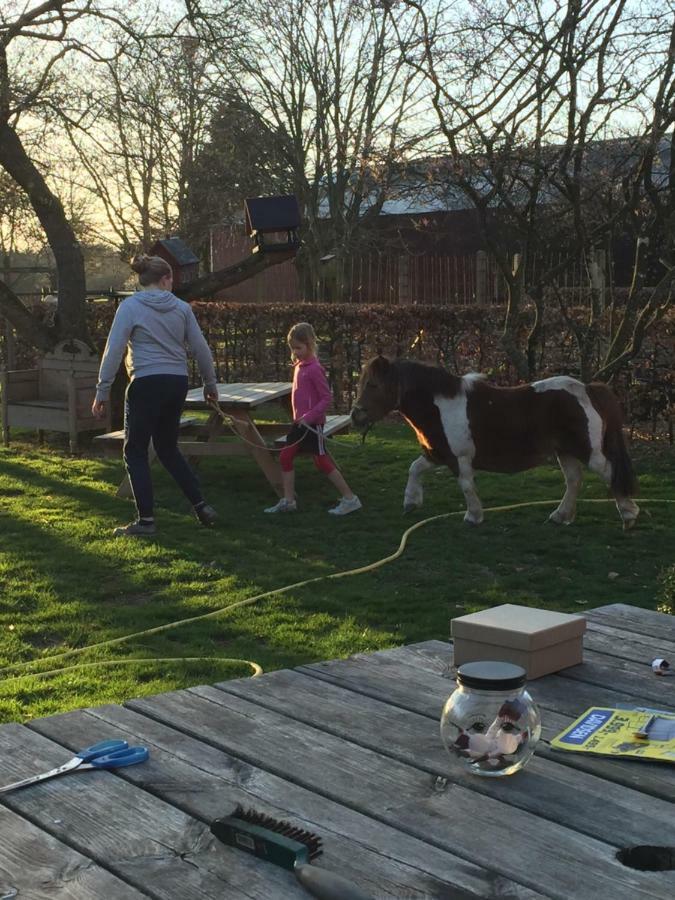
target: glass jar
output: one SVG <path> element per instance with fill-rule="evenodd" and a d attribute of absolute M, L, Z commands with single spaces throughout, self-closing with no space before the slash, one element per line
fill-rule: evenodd
<path fill-rule="evenodd" d="M 457 686 L 446 702 L 442 713 L 440 727 L 442 740 L 451 758 L 465 770 L 481 776 L 495 777 L 513 774 L 522 768 L 532 756 L 541 733 L 541 723 L 539 711 L 525 687 L 526 673 L 522 667 L 505 662 L 486 661 L 465 663 L 457 669 Z"/>

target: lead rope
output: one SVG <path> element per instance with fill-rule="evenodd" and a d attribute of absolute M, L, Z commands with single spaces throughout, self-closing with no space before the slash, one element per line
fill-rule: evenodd
<path fill-rule="evenodd" d="M 229 415 L 221 409 L 217 401 L 213 400 L 206 401 L 212 409 L 216 412 L 221 419 L 241 441 L 259 449 L 262 448 L 260 444 L 249 440 L 237 431 L 233 423 L 239 421 L 234 417 Z M 264 447 L 270 452 L 278 452 L 301 443 L 304 439 L 304 436 L 298 440 L 281 448 L 270 447 L 264 442 Z"/>
<path fill-rule="evenodd" d="M 261 445 L 249 440 L 237 431 L 233 424 L 237 420 L 223 411 L 220 407 L 217 401 L 207 401 L 208 405 L 214 410 L 222 420 L 241 441 L 259 449 Z M 307 423 L 303 422 L 301 426 L 313 433 L 321 440 L 326 441 L 328 440 L 335 441 L 335 436 L 331 435 L 327 436 L 320 430 Z M 275 452 L 279 453 L 283 450 L 300 444 L 304 439 L 304 435 L 299 439 L 292 443 L 285 443 L 282 448 L 271 447 L 265 443 L 265 448 L 270 452 Z M 360 448 L 345 444 L 339 444 L 339 446 L 351 449 L 358 449 Z"/>
<path fill-rule="evenodd" d="M 73 649 L 50 657 L 46 660 L 34 660 L 13 664 L 0 670 L 0 677 L 16 670 L 42 662 L 53 662 L 91 651 L 114 645 L 143 636 L 156 634 L 191 623 L 213 618 L 226 612 L 246 606 L 275 595 L 324 581 L 362 574 L 379 568 L 398 559 L 404 552 L 410 535 L 415 531 L 432 522 L 451 517 L 464 515 L 463 510 L 432 516 L 413 524 L 403 532 L 398 548 L 395 552 L 372 563 L 351 569 L 307 579 L 267 591 L 222 607 L 216 610 L 97 643 L 86 647 Z M 4 680 L 9 681 L 27 677 L 45 677 L 78 669 L 107 665 L 130 665 L 142 663 L 171 662 L 196 662 L 216 660 L 220 663 L 246 664 L 253 669 L 253 678 L 263 674 L 263 670 L 256 662 L 240 659 L 213 657 L 164 658 L 108 660 L 77 664 L 41 672 L 28 672 L 11 676 Z M 558 505 L 560 500 L 540 500 L 487 508 L 483 512 L 502 512 L 531 507 Z M 673 499 L 646 499 L 636 498 L 636 502 L 643 504 L 675 504 Z M 580 499 L 579 503 L 597 504 L 614 503 L 613 498 L 601 499 Z"/>

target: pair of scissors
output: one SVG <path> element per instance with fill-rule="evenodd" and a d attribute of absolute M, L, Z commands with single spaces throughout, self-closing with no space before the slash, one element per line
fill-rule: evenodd
<path fill-rule="evenodd" d="M 60 766 L 43 773 L 18 781 L 0 788 L 0 794 L 11 791 L 52 778 L 73 770 L 109 769 L 125 767 L 146 761 L 150 755 L 147 748 L 139 746 L 130 747 L 126 741 L 118 740 L 108 740 L 96 744 L 79 751 L 72 759 Z"/>

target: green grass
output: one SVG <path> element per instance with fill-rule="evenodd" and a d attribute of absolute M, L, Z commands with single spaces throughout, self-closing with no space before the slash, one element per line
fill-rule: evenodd
<path fill-rule="evenodd" d="M 488 514 L 481 528 L 466 527 L 460 515 L 431 523 L 415 531 L 402 558 L 368 574 L 313 584 L 213 618 L 50 664 L 53 655 L 203 613 L 272 588 L 374 562 L 396 550 L 403 530 L 421 518 L 465 509 L 456 481 L 446 472 L 428 473 L 424 509 L 412 518 L 402 516 L 402 496 L 408 465 L 417 454 L 413 434 L 404 425 L 380 425 L 362 448 L 356 436 L 340 437 L 333 445 L 336 459 L 365 504 L 360 513 L 337 520 L 325 513 L 334 500 L 333 489 L 306 458 L 298 461 L 299 514 L 272 518 L 261 511 L 275 499 L 257 469 L 245 458 L 203 459 L 199 473 L 208 498 L 223 516 L 219 528 L 207 532 L 192 520 L 177 489 L 159 467 L 154 467 L 159 532 L 155 540 L 112 539 L 112 527 L 133 518 L 132 503 L 113 497 L 123 471 L 120 460 L 69 457 L 59 447 L 42 448 L 26 443 L 0 450 L 0 668 L 37 659 L 41 670 L 99 660 L 153 657 L 213 656 L 255 660 L 266 670 L 433 638 L 448 639 L 452 617 L 505 601 L 571 612 L 617 601 L 657 609 L 657 576 L 674 559 L 675 505 L 645 504 L 638 528 L 625 534 L 613 504 L 581 504 L 576 524 L 566 529 L 545 524 L 548 508 L 536 507 Z M 0 671 L 0 721 L 16 720 L 249 674 L 247 666 L 224 662 L 162 663 L 75 669 L 47 678 L 11 677 L 25 670 Z M 562 495 L 562 477 L 555 467 L 512 476 L 480 474 L 476 483 L 485 506 L 558 498 Z M 646 445 L 634 449 L 643 498 L 675 499 L 675 454 Z M 606 498 L 604 486 L 589 473 L 583 489 L 583 498 Z"/>

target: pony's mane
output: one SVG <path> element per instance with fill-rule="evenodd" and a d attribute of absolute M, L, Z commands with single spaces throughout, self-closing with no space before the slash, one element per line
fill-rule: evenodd
<path fill-rule="evenodd" d="M 397 369 L 400 387 L 403 391 L 415 388 L 450 397 L 457 395 L 461 387 L 461 378 L 450 373 L 439 366 L 427 363 L 410 360 L 395 359 L 392 364 Z"/>

